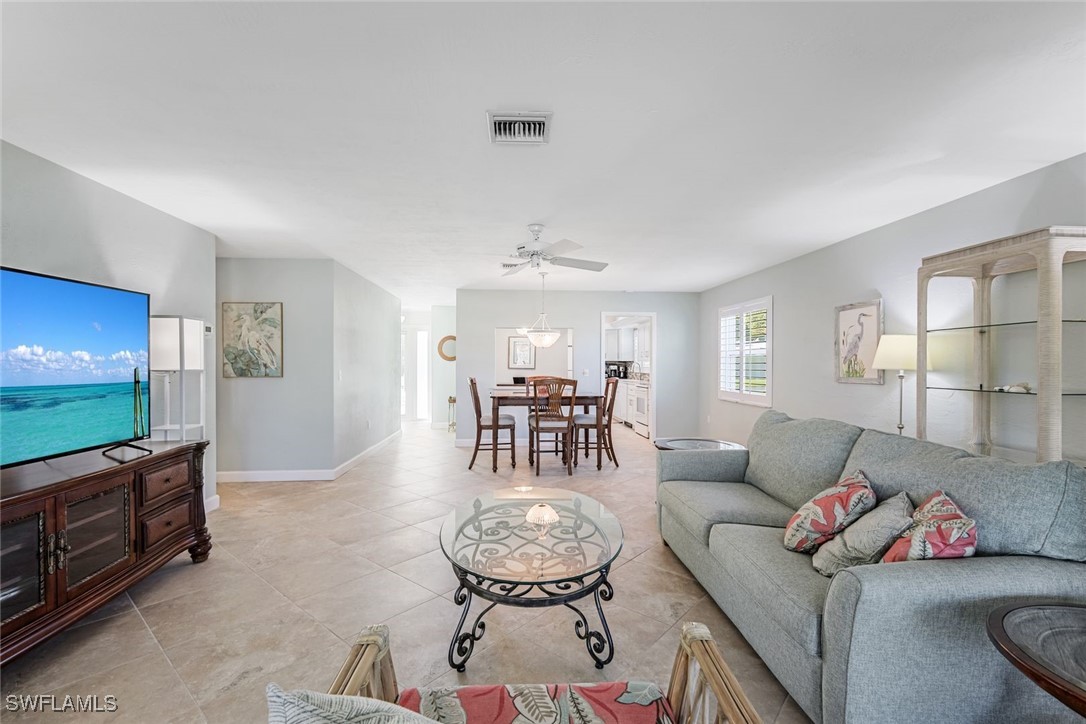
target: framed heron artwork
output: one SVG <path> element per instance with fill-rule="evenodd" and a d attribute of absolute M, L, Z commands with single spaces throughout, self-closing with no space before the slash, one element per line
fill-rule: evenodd
<path fill-rule="evenodd" d="M 279 302 L 223 302 L 222 307 L 222 369 L 224 378 L 281 378 L 283 374 L 283 304 Z"/>
<path fill-rule="evenodd" d="M 882 299 L 878 299 L 835 307 L 835 353 L 836 381 L 840 383 L 861 384 L 884 384 L 884 374 L 882 370 L 873 369 L 872 364 L 883 329 Z"/>

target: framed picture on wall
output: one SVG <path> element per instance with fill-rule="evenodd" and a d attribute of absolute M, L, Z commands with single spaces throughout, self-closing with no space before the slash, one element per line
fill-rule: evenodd
<path fill-rule="evenodd" d="M 884 384 L 884 374 L 882 370 L 873 369 L 872 364 L 883 329 L 882 299 L 871 300 L 835 307 L 835 341 L 834 345 L 836 376 L 836 381 L 840 383 L 859 384 Z"/>
<path fill-rule="evenodd" d="M 279 302 L 243 303 L 225 301 L 222 305 L 222 338 L 223 352 L 222 369 L 224 378 L 278 378 L 283 376 L 283 304 Z"/>
<path fill-rule="evenodd" d="M 535 348 L 527 337 L 508 337 L 508 368 L 513 369 L 535 369 L 536 365 L 535 356 Z"/>

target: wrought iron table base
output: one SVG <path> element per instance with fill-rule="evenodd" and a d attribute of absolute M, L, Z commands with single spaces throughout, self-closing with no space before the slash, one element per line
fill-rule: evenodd
<path fill-rule="evenodd" d="M 607 578 L 609 566 L 587 576 L 570 578 L 562 581 L 537 583 L 505 583 L 492 581 L 482 576 L 454 568 L 460 584 L 454 595 L 454 602 L 462 607 L 462 613 L 450 643 L 448 660 L 451 667 L 462 673 L 477 641 L 483 637 L 486 627 L 483 617 L 498 604 L 532 608 L 563 605 L 578 614 L 574 626 L 576 636 L 585 643 L 586 648 L 597 669 L 601 669 L 614 658 L 614 645 L 601 602 L 612 600 L 613 589 Z M 593 597 L 601 629 L 593 630 L 583 612 L 571 603 L 589 595 Z M 475 618 L 469 630 L 463 630 L 475 595 L 491 602 Z"/>

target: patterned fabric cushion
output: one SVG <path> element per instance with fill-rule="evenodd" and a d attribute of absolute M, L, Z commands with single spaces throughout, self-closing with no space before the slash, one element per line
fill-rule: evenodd
<path fill-rule="evenodd" d="M 432 724 L 431 720 L 405 708 L 379 700 L 364 697 L 331 695 L 305 690 L 286 692 L 273 683 L 267 686 L 266 691 L 269 714 L 268 719 L 269 724 Z"/>
<path fill-rule="evenodd" d="M 786 528 L 784 536 L 784 545 L 789 550 L 807 553 L 813 552 L 818 546 L 832 538 L 875 506 L 876 496 L 863 472 L 857 471 L 842 479 L 836 484 L 817 494 L 793 515 Z"/>
<path fill-rule="evenodd" d="M 838 571 L 852 566 L 873 564 L 879 561 L 888 549 L 901 534 L 912 526 L 914 509 L 906 493 L 903 492 L 880 503 L 870 512 L 864 515 L 838 535 L 818 548 L 813 555 L 812 564 L 816 570 L 826 576 L 831 577 Z"/>
<path fill-rule="evenodd" d="M 428 689 L 408 689 L 400 693 L 399 704 L 439 722 L 454 724 L 569 724 L 585 722 L 604 724 L 671 724 L 672 718 L 667 700 L 656 684 L 630 681 L 593 684 L 551 684 L 470 686 Z"/>
<path fill-rule="evenodd" d="M 942 490 L 936 490 L 914 513 L 912 526 L 891 546 L 882 559 L 883 563 L 911 560 L 921 560 L 939 558 L 960 558 L 973 556 L 976 549 L 977 532 L 975 521 L 965 516 L 958 506 Z"/>

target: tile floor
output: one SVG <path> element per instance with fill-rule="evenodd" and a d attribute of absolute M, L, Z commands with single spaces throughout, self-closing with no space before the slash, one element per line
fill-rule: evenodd
<path fill-rule="evenodd" d="M 387 623 L 392 631 L 394 661 L 401 687 L 464 683 L 584 681 L 624 678 L 650 679 L 666 686 L 682 621 L 697 620 L 709 625 L 727 660 L 766 723 L 806 722 L 805 716 L 711 599 L 658 538 L 654 511 L 655 448 L 630 430 L 615 430 L 620 468 L 582 464 L 570 479 L 557 459 L 545 455 L 539 479 L 527 465 L 527 450 L 518 450 L 519 468 L 511 469 L 505 452 L 494 475 L 483 452 L 473 471 L 466 470 L 471 449 L 453 448 L 451 434 L 420 424 L 404 424 L 404 434 L 334 482 L 220 484 L 221 508 L 207 516 L 214 546 L 208 561 L 194 566 L 184 554 L 72 628 L 2 669 L 2 694 L 114 695 L 119 709 L 113 714 L 2 714 L 4 721 L 265 722 L 264 687 L 273 681 L 286 688 L 325 689 L 342 663 L 353 635 L 366 623 Z M 597 672 L 573 629 L 573 613 L 564 608 L 532 609 L 495 608 L 488 616 L 488 629 L 462 675 L 450 669 L 446 661 L 448 641 L 460 611 L 451 601 L 456 581 L 438 546 L 441 519 L 456 503 L 477 492 L 509 486 L 532 475 L 540 484 L 570 488 L 591 495 L 617 512 L 627 539 L 611 576 L 616 595 L 606 608 L 617 651 L 613 663 Z"/>

